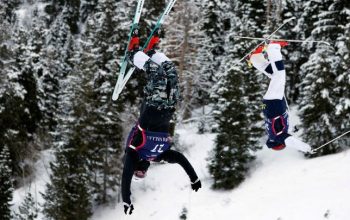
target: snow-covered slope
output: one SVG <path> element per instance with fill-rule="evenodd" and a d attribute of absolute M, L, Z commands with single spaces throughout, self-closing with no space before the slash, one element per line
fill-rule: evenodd
<path fill-rule="evenodd" d="M 196 193 L 191 191 L 188 178 L 180 166 L 170 164 L 154 165 L 150 168 L 147 178 L 141 182 L 132 182 L 133 201 L 135 208 L 134 213 L 130 216 L 124 216 L 122 205 L 104 208 L 96 211 L 92 219 L 97 220 L 134 219 L 141 220 L 155 219 L 178 220 L 184 207 L 188 210 L 187 219 L 192 220 L 226 220 L 230 219 L 245 220 L 318 220 L 322 219 L 341 220 L 350 220 L 350 150 L 345 152 L 330 156 L 312 159 L 305 159 L 302 154 L 292 149 L 288 149 L 278 152 L 265 149 L 257 152 L 257 160 L 248 178 L 236 189 L 228 191 L 214 191 L 210 188 L 212 181 L 208 172 L 206 160 L 214 144 L 215 135 L 211 134 L 200 135 L 196 133 L 195 125 L 189 124 L 177 130 L 180 135 L 180 142 L 186 145 L 188 150 L 184 153 L 192 163 L 201 178 L 204 187 Z"/>

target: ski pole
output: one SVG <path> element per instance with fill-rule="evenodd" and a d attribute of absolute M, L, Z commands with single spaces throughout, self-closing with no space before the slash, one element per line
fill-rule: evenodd
<path fill-rule="evenodd" d="M 341 135 L 340 135 L 328 142 L 315 149 L 311 150 L 315 153 L 317 153 L 315 152 L 322 148 L 338 139 L 344 136 L 349 133 L 350 133 L 350 130 L 346 132 Z"/>
<path fill-rule="evenodd" d="M 284 26 L 291 21 L 295 19 L 295 17 L 293 17 L 289 19 L 282 24 L 274 31 L 267 37 L 262 39 L 264 39 L 264 40 L 258 44 L 250 51 L 239 60 L 234 64 L 233 65 L 231 68 L 238 66 L 241 61 L 242 61 L 253 52 L 261 45 L 265 43 L 266 40 L 268 40 Z M 218 74 L 218 81 L 223 75 L 223 73 L 219 73 L 221 74 Z"/>
<path fill-rule="evenodd" d="M 253 52 L 261 45 L 265 43 L 266 40 L 268 40 L 283 27 L 288 23 L 296 18 L 294 17 L 291 18 L 286 21 L 281 25 L 273 32 L 267 37 L 262 39 L 264 40 L 255 47 L 248 53 L 239 60 L 240 63 L 243 60 Z"/>
<path fill-rule="evenodd" d="M 329 42 L 324 41 L 308 40 L 302 40 L 286 39 L 270 39 L 268 40 L 275 41 L 282 41 L 291 42 L 312 43 L 320 43 L 325 44 L 329 46 L 331 46 Z M 235 38 L 247 39 L 254 40 L 265 40 L 265 38 L 248 37 L 244 36 L 232 36 Z"/>

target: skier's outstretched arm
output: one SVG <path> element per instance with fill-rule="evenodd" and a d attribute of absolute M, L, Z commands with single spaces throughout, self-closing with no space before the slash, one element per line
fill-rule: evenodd
<path fill-rule="evenodd" d="M 131 198 L 130 200 L 131 193 L 130 188 L 133 175 L 136 165 L 138 158 L 137 152 L 131 149 L 127 148 L 124 160 L 124 164 L 122 176 L 122 184 L 121 182 L 122 190 L 122 197 L 124 204 L 124 210 L 125 214 L 128 214 L 128 210 L 129 210 L 129 214 L 131 214 L 133 207 L 131 203 Z"/>
<path fill-rule="evenodd" d="M 176 163 L 182 166 L 185 171 L 189 177 L 191 182 L 192 188 L 192 189 L 196 191 L 200 188 L 201 188 L 201 183 L 194 169 L 190 163 L 185 156 L 181 153 L 177 151 L 171 150 L 167 150 L 169 151 L 164 152 L 159 159 L 171 163 Z"/>

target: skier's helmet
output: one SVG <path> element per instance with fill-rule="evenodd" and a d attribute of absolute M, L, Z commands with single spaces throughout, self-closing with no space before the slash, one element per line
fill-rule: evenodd
<path fill-rule="evenodd" d="M 150 165 L 150 162 L 145 160 L 140 160 L 137 165 L 136 169 L 134 173 L 134 178 L 135 180 L 139 180 L 145 178 L 147 174 L 147 171 Z"/>
<path fill-rule="evenodd" d="M 146 177 L 147 173 L 147 171 L 143 170 L 138 170 L 134 172 L 134 175 L 135 179 L 142 179 Z"/>

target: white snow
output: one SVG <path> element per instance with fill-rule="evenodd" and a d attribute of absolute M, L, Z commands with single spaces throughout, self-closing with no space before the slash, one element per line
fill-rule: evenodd
<path fill-rule="evenodd" d="M 196 134 L 196 124 L 189 124 L 178 129 L 181 143 L 187 146 L 188 151 L 184 152 L 200 176 L 203 186 L 198 192 L 191 192 L 188 178 L 180 166 L 169 164 L 151 166 L 146 179 L 141 182 L 132 182 L 132 198 L 135 208 L 134 213 L 130 216 L 124 216 L 122 204 L 100 209 L 95 212 L 91 220 L 140 219 L 146 220 L 154 219 L 178 220 L 184 206 L 188 210 L 187 219 L 194 220 L 225 220 L 229 219 L 246 220 L 316 220 L 320 219 L 343 220 L 348 220 L 350 215 L 350 174 L 350 150 L 338 154 L 312 159 L 307 159 L 300 153 L 292 149 L 287 149 L 277 152 L 265 148 L 257 153 L 257 159 L 247 179 L 237 189 L 226 191 L 214 191 L 210 188 L 212 183 L 207 167 L 207 159 L 214 145 L 215 134 Z M 290 116 L 294 117 L 297 113 L 293 112 Z"/>
<path fill-rule="evenodd" d="M 33 2 L 25 0 L 24 0 L 22 4 L 19 9 L 18 8 L 15 12 L 18 18 L 20 26 L 30 27 L 31 26 L 34 12 L 35 11 L 41 16 L 45 16 L 44 8 L 50 3 L 44 3 L 39 1 L 37 2 Z"/>
<path fill-rule="evenodd" d="M 90 220 L 114 220 L 118 219 L 141 220 L 178 220 L 184 207 L 188 209 L 187 220 L 228 220 L 232 219 L 243 220 L 320 220 L 324 219 L 337 220 L 348 220 L 350 215 L 350 154 L 349 150 L 333 155 L 310 159 L 304 158 L 302 154 L 292 149 L 286 149 L 282 151 L 273 151 L 265 148 L 257 153 L 257 160 L 253 165 L 247 179 L 236 189 L 227 191 L 211 189 L 212 180 L 207 168 L 207 159 L 214 146 L 215 134 L 196 134 L 197 125 L 193 123 L 177 128 L 177 132 L 180 136 L 180 142 L 186 150 L 184 153 L 196 170 L 202 182 L 202 188 L 197 192 L 193 192 L 190 187 L 190 181 L 181 166 L 172 164 L 152 164 L 147 177 L 142 182 L 132 182 L 132 198 L 135 208 L 134 213 L 130 216 L 124 216 L 122 203 L 99 208 Z M 53 161 L 53 155 L 51 151 L 44 151 L 41 158 L 37 163 L 37 177 L 31 185 L 31 189 L 24 187 L 14 192 L 14 210 L 24 198 L 26 191 L 31 190 L 39 203 L 43 202 L 38 192 L 45 192 L 45 183 L 49 181 L 47 168 L 49 161 Z M 292 126 L 299 123 L 294 107 L 290 115 Z M 41 215 L 38 219 L 46 219 Z M 262 144 L 266 140 L 262 139 Z"/>
<path fill-rule="evenodd" d="M 50 176 L 50 167 L 49 163 L 54 161 L 54 154 L 52 150 L 46 150 L 41 152 L 38 159 L 35 164 L 35 174 L 32 179 L 28 178 L 28 184 L 14 191 L 12 205 L 13 203 L 12 210 L 18 212 L 18 208 L 24 200 L 28 192 L 31 193 L 38 207 L 45 202 L 44 201 L 40 193 L 44 193 L 46 188 L 46 183 L 50 182 L 49 174 Z M 45 219 L 40 212 L 38 218 L 39 219 Z"/>

